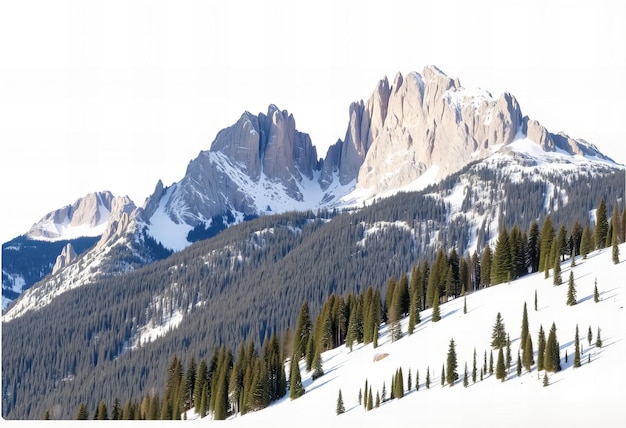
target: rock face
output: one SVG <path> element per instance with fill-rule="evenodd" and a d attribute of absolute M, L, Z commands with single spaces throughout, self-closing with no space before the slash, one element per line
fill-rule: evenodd
<path fill-rule="evenodd" d="M 114 198 L 110 191 L 104 191 L 89 194 L 79 199 L 72 204 L 53 211 L 49 213 L 31 227 L 26 235 L 31 238 L 36 239 L 63 239 L 67 234 L 71 235 L 86 236 L 97 236 L 102 233 L 102 229 L 108 220 L 108 216 L 111 210 L 111 205 Z M 81 232 L 71 232 L 77 230 L 77 228 L 81 228 Z"/>
<path fill-rule="evenodd" d="M 359 170 L 357 182 L 357 188 L 370 189 L 375 193 L 402 187 L 414 181 L 430 167 L 434 165 L 439 166 L 439 178 L 458 170 L 468 162 L 488 156 L 494 147 L 511 143 L 522 123 L 522 114 L 518 103 L 512 95 L 505 93 L 495 100 L 487 91 L 463 89 L 458 80 L 449 77 L 435 67 L 426 67 L 421 74 L 413 72 L 404 77 L 400 74 L 396 75 L 388 97 L 380 97 L 376 92 L 369 102 L 388 99 L 387 106 L 380 106 L 380 112 L 387 112 L 378 116 L 379 120 L 371 122 L 368 137 L 373 139 L 369 144 L 370 148 Z"/>
<path fill-rule="evenodd" d="M 63 249 L 61 253 L 57 258 L 54 266 L 52 270 L 53 275 L 65 267 L 74 262 L 77 257 L 78 256 L 69 242 Z"/>

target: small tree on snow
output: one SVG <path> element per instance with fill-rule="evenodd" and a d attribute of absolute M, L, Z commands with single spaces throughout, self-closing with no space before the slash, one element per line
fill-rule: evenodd
<path fill-rule="evenodd" d="M 568 281 L 567 301 L 567 305 L 570 306 L 576 305 L 577 301 L 576 294 L 576 290 L 574 280 L 573 272 L 571 271 L 570 270 L 569 283 Z"/>
<path fill-rule="evenodd" d="M 340 388 L 338 395 L 336 407 L 336 414 L 339 415 L 344 413 L 345 412 L 345 408 L 343 400 L 342 395 L 341 389 Z"/>

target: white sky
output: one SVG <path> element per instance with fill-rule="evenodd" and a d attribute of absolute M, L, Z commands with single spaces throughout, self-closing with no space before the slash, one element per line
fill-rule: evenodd
<path fill-rule="evenodd" d="M 329 145 L 345 135 L 349 103 L 369 97 L 377 81 L 387 74 L 391 81 L 397 72 L 407 73 L 433 63 L 467 88 L 482 87 L 496 96 L 505 90 L 515 94 L 524 113 L 544 124 L 551 132 L 563 131 L 574 137 L 586 139 L 620 163 L 626 163 L 625 137 L 626 97 L 626 8 L 621 1 L 380 1 L 316 1 L 307 3 L 288 1 L 84 1 L 0 1 L 0 201 L 0 243 L 24 232 L 46 212 L 70 203 L 89 192 L 108 189 L 116 195 L 127 194 L 140 206 L 160 178 L 167 185 L 183 177 L 188 162 L 210 146 L 217 131 L 234 123 L 245 110 L 264 113 L 271 102 L 293 113 L 299 130 L 310 134 L 321 158 Z"/>

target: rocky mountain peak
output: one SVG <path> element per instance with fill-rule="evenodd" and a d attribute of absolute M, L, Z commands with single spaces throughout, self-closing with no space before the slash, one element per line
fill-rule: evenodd
<path fill-rule="evenodd" d="M 65 267 L 69 265 L 74 262 L 77 257 L 77 255 L 70 242 L 63 249 L 61 253 L 57 258 L 52 271 L 53 275 Z"/>

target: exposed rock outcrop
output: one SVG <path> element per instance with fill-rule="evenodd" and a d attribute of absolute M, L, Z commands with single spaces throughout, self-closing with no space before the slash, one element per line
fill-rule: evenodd
<path fill-rule="evenodd" d="M 59 271 L 72 263 L 77 259 L 77 255 L 72 246 L 69 242 L 63 249 L 61 253 L 57 258 L 52 271 L 53 276 Z"/>

